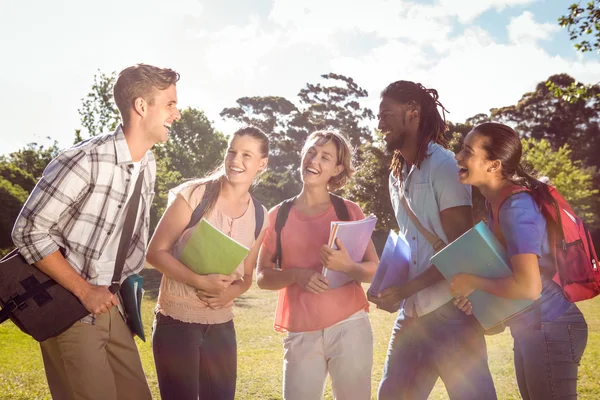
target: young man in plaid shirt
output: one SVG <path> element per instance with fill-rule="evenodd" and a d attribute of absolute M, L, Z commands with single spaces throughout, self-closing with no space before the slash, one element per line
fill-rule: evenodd
<path fill-rule="evenodd" d="M 143 268 L 148 237 L 149 213 L 153 197 L 156 172 L 155 160 L 150 150 L 154 144 L 166 141 L 171 124 L 181 116 L 177 108 L 176 84 L 180 75 L 171 69 L 163 69 L 144 64 L 139 64 L 122 70 L 114 87 L 114 98 L 123 121 L 114 133 L 98 136 L 82 142 L 58 155 L 46 168 L 43 175 L 25 204 L 16 222 L 12 235 L 15 244 L 26 259 L 78 297 L 90 314 L 63 333 L 40 344 L 50 391 L 54 399 L 152 399 L 143 370 L 139 354 L 131 333 L 118 309 L 118 298 L 108 290 L 113 273 L 119 241 L 132 192 L 139 175 L 144 176 L 133 234 L 122 274 L 122 280 Z"/>

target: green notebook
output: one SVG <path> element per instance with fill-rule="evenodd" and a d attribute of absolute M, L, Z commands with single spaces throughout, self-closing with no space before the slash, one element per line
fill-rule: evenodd
<path fill-rule="evenodd" d="M 248 254 L 249 249 L 230 237 L 226 235 L 203 218 L 195 229 L 184 248 L 179 258 L 182 263 L 197 274 L 222 274 L 231 275 Z"/>

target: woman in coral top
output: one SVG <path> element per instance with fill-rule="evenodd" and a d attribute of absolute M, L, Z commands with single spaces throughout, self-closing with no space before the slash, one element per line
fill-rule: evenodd
<path fill-rule="evenodd" d="M 237 369 L 237 348 L 232 309 L 233 300 L 249 289 L 260 246 L 266 230 L 267 218 L 263 219 L 259 235 L 255 236 L 259 223 L 255 217 L 266 214 L 266 209 L 253 201 L 248 191 L 258 174 L 266 168 L 269 142 L 267 137 L 260 129 L 250 126 L 238 130 L 231 136 L 223 164 L 209 177 L 184 183 L 171 191 L 170 202 L 150 242 L 147 257 L 148 262 L 163 273 L 156 308 L 156 317 L 153 327 L 152 345 L 161 399 L 185 400 L 190 399 L 233 400 L 235 396 Z M 203 217 L 218 229 L 250 249 L 247 256 L 231 275 L 211 274 L 199 276 L 178 260 L 196 225 L 188 228 L 193 212 L 205 197 L 208 201 Z"/>
<path fill-rule="evenodd" d="M 336 132 L 320 131 L 309 136 L 302 151 L 301 165 L 302 191 L 294 200 L 281 234 L 281 266 L 277 269 L 274 261 L 277 245 L 275 223 L 281 204 L 269 211 L 269 226 L 260 251 L 257 278 L 258 286 L 263 289 L 280 290 L 275 320 L 275 330 L 288 333 L 284 340 L 284 367 L 283 394 L 285 399 L 313 400 L 322 398 L 327 374 L 331 376 L 334 397 L 341 399 L 371 399 L 371 373 L 373 358 L 373 339 L 368 314 L 368 302 L 360 282 L 370 282 L 379 262 L 373 243 L 370 242 L 361 263 L 352 262 L 341 243 L 337 243 L 340 250 L 334 250 L 327 245 L 331 221 L 338 220 L 329 192 L 342 188 L 354 173 L 351 163 L 351 149 L 346 138 Z M 328 289 L 328 279 L 321 273 L 323 267 L 344 272 L 354 279 L 340 288 Z M 349 200 L 343 200 L 351 220 L 361 220 L 364 216 L 359 206 Z"/>

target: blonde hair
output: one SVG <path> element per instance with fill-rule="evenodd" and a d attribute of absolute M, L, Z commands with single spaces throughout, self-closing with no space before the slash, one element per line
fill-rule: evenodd
<path fill-rule="evenodd" d="M 142 98 L 151 105 L 154 103 L 155 88 L 159 90 L 164 90 L 175 84 L 181 76 L 173 70 L 166 68 L 160 68 L 146 64 L 138 64 L 121 70 L 114 86 L 113 92 L 116 105 L 125 123 L 129 116 L 129 110 L 133 105 L 136 98 Z"/>
<path fill-rule="evenodd" d="M 353 177 L 355 170 L 352 164 L 352 159 L 353 149 L 348 139 L 343 135 L 335 131 L 323 130 L 312 133 L 307 139 L 301 153 L 301 159 L 303 159 L 308 151 L 313 146 L 323 146 L 330 142 L 333 142 L 337 150 L 337 165 L 342 165 L 344 168 L 342 172 L 335 176 L 331 177 L 328 183 L 328 191 L 334 191 L 343 188 L 349 180 Z"/>

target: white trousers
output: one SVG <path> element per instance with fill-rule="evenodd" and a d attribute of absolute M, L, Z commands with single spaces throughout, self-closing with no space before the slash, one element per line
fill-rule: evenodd
<path fill-rule="evenodd" d="M 331 376 L 334 399 L 341 400 L 367 400 L 371 398 L 371 374 L 373 362 L 373 337 L 368 314 L 364 311 L 360 311 L 342 322 L 321 330 L 306 332 L 289 332 L 284 341 L 283 394 L 284 400 L 320 400 L 323 395 L 327 374 Z"/>

